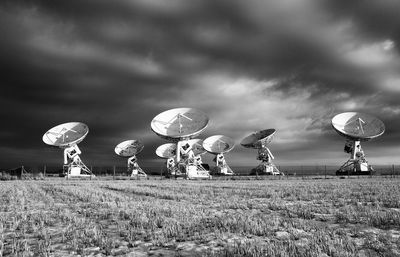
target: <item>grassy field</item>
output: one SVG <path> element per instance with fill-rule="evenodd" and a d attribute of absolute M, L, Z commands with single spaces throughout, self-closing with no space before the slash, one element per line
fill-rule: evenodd
<path fill-rule="evenodd" d="M 400 179 L 363 178 L 359 179 L 299 180 L 232 180 L 198 181 L 171 180 L 111 181 L 99 180 L 83 181 L 56 179 L 0 182 L 0 256 L 119 256 L 292 256 L 400 256 Z"/>

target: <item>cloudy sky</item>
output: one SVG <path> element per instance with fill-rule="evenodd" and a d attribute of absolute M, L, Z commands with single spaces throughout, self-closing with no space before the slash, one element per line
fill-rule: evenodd
<path fill-rule="evenodd" d="M 178 107 L 193 107 L 201 110 L 209 116 L 210 122 L 202 137 L 223 134 L 233 138 L 238 144 L 226 157 L 232 166 L 257 164 L 255 150 L 243 148 L 239 143 L 244 136 L 259 129 L 275 128 L 277 133 L 270 147 L 275 156 L 277 164 L 342 164 L 348 157 L 343 151 L 344 139 L 331 128 L 330 120 L 335 114 L 347 111 L 361 111 L 379 117 L 386 125 L 386 133 L 376 140 L 365 143 L 363 147 L 371 164 L 400 163 L 400 17 L 400 2 L 395 0 L 365 1 L 282 0 L 278 1 L 248 0 L 244 1 L 220 0 L 69 0 L 28 1 L 6 0 L 0 2 L 0 29 L 2 36 L 0 43 L 0 116 L 1 120 L 0 141 L 0 167 L 12 167 L 20 165 L 62 164 L 62 150 L 46 146 L 41 140 L 43 133 L 57 124 L 72 121 L 82 121 L 90 127 L 90 133 L 80 145 L 83 160 L 90 165 L 125 165 L 125 161 L 114 154 L 115 144 L 128 139 L 141 139 L 145 145 L 144 151 L 138 156 L 142 165 L 153 165 L 158 159 L 154 152 L 157 146 L 166 142 L 150 131 L 150 122 L 159 112 Z"/>

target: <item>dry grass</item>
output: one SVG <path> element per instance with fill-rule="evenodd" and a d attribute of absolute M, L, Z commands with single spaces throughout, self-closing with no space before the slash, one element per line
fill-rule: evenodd
<path fill-rule="evenodd" d="M 150 255 L 179 256 L 400 256 L 400 180 L 376 178 L 306 181 L 301 180 L 247 181 L 186 181 L 156 180 L 134 181 L 67 181 L 59 179 L 40 181 L 16 181 L 0 182 L 0 256 L 57 256 L 94 255 L 98 256 L 117 255 L 146 256 Z"/>

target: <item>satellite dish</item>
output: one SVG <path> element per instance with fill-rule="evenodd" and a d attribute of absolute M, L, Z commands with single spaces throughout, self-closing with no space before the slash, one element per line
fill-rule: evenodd
<path fill-rule="evenodd" d="M 177 141 L 176 140 L 192 138 L 200 134 L 206 127 L 210 119 L 202 112 L 198 110 L 191 108 L 175 108 L 163 112 L 154 117 L 151 123 L 151 128 L 156 134 L 165 139 Z"/>
<path fill-rule="evenodd" d="M 85 138 L 89 131 L 89 129 L 87 125 L 83 123 L 79 122 L 67 122 L 69 123 L 64 123 L 54 127 L 50 129 L 44 134 L 42 138 L 43 142 L 47 144 L 52 146 L 63 147 L 67 147 L 79 143 Z"/>
<path fill-rule="evenodd" d="M 203 146 L 203 140 L 201 139 L 192 139 L 187 141 L 187 142 L 192 148 L 192 152 L 193 150 L 194 155 L 200 155 L 206 152 L 206 151 Z"/>
<path fill-rule="evenodd" d="M 241 145 L 247 148 L 253 148 L 258 149 L 258 155 L 257 159 L 261 161 L 259 165 L 251 171 L 250 175 L 257 174 L 284 175 L 276 166 L 272 161 L 274 158 L 271 151 L 266 147 L 273 139 L 274 135 L 276 131 L 275 129 L 268 129 L 259 131 L 253 133 L 246 137 L 241 141 Z"/>
<path fill-rule="evenodd" d="M 253 133 L 246 137 L 241 141 L 241 145 L 248 148 L 254 148 L 259 149 L 269 144 L 273 139 L 273 137 L 276 131 L 275 129 L 265 129 L 267 130 L 256 131 L 258 132 Z"/>
<path fill-rule="evenodd" d="M 128 140 L 122 142 L 115 147 L 115 153 L 120 156 L 125 157 L 130 157 L 135 155 L 139 153 L 143 150 L 144 146 L 142 142 L 138 140 Z"/>
<path fill-rule="evenodd" d="M 147 177 L 147 175 L 140 167 L 137 162 L 136 154 L 140 153 L 143 150 L 144 146 L 142 142 L 138 140 L 127 140 L 122 142 L 115 147 L 115 153 L 120 156 L 124 157 L 128 157 L 127 162 L 128 172 L 131 172 L 131 178 L 135 177 L 139 180 L 139 177 Z"/>
<path fill-rule="evenodd" d="M 383 134 L 385 130 L 385 127 L 382 121 L 375 117 L 367 114 L 356 112 L 346 112 L 337 115 L 333 117 L 332 122 L 333 127 L 339 134 L 352 140 L 365 141 L 375 138 Z"/>
<path fill-rule="evenodd" d="M 43 142 L 49 145 L 64 148 L 64 165 L 68 167 L 66 174 L 66 178 L 75 177 L 95 177 L 91 170 L 85 165 L 79 156 L 81 152 L 77 144 L 81 142 L 87 135 L 89 131 L 88 127 L 86 124 L 79 122 L 69 122 L 58 125 L 52 128 L 45 133 L 42 138 Z"/>
<path fill-rule="evenodd" d="M 223 135 L 216 135 L 214 136 L 208 137 L 208 138 L 204 140 L 203 145 L 204 149 L 208 152 L 215 154 L 225 153 L 231 151 L 234 147 L 235 143 L 234 143 L 233 139 Z"/>
<path fill-rule="evenodd" d="M 336 115 L 332 120 L 332 126 L 339 134 L 347 138 L 344 149 L 345 152 L 350 154 L 350 158 L 336 171 L 336 175 L 371 175 L 374 171 L 367 161 L 365 154 L 361 146 L 361 141 L 367 141 L 383 134 L 385 130 L 385 127 L 382 121 L 375 117 L 367 114 L 356 112 L 346 112 Z"/>
<path fill-rule="evenodd" d="M 175 143 L 168 143 L 161 145 L 156 149 L 156 153 L 160 158 L 164 158 L 167 159 L 175 156 L 176 154 L 176 147 L 177 147 Z"/>

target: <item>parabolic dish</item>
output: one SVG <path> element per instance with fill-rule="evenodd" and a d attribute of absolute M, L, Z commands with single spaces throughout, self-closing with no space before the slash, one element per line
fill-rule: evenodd
<path fill-rule="evenodd" d="M 115 147 L 115 153 L 120 156 L 124 157 L 128 157 L 133 156 L 139 153 L 143 150 L 144 146 L 142 142 L 138 140 L 127 140 L 122 142 Z"/>
<path fill-rule="evenodd" d="M 216 135 L 214 136 L 208 137 L 208 138 L 204 140 L 203 145 L 204 149 L 208 152 L 215 154 L 225 153 L 231 151 L 234 147 L 235 143 L 234 143 L 233 139 L 223 135 Z"/>
<path fill-rule="evenodd" d="M 203 140 L 201 139 L 192 139 L 187 141 L 192 148 L 192 152 L 193 150 L 194 155 L 199 155 L 205 153 L 206 151 L 203 147 Z"/>
<path fill-rule="evenodd" d="M 156 150 L 156 154 L 161 158 L 170 158 L 175 156 L 176 154 L 176 147 L 177 147 L 175 143 L 165 143 L 167 144 L 160 145 Z"/>
<path fill-rule="evenodd" d="M 246 137 L 241 141 L 241 145 L 248 148 L 256 148 L 258 149 L 269 144 L 273 139 L 273 137 L 276 131 L 275 129 L 267 129 L 265 130 L 258 131 L 254 133 L 253 133 Z"/>
<path fill-rule="evenodd" d="M 333 117 L 332 122 L 333 127 L 340 135 L 344 136 L 353 140 L 357 140 L 366 141 L 377 137 L 383 134 L 385 130 L 385 127 L 382 121 L 375 117 L 371 115 L 366 114 L 357 112 L 346 112 L 337 115 Z"/>
<path fill-rule="evenodd" d="M 158 135 L 163 138 L 170 140 L 188 138 L 192 138 L 196 136 L 202 132 L 206 127 L 208 123 L 209 119 L 204 113 L 196 109 L 190 108 L 175 108 L 163 112 L 154 117 L 151 123 L 151 129 Z"/>
<path fill-rule="evenodd" d="M 79 122 L 67 122 L 69 123 L 64 123 L 54 127 L 50 129 L 44 134 L 42 138 L 43 142 L 49 145 L 61 147 L 65 147 L 70 146 L 74 144 L 78 144 L 80 142 L 85 138 L 89 131 L 89 129 L 87 125 L 83 123 Z"/>

